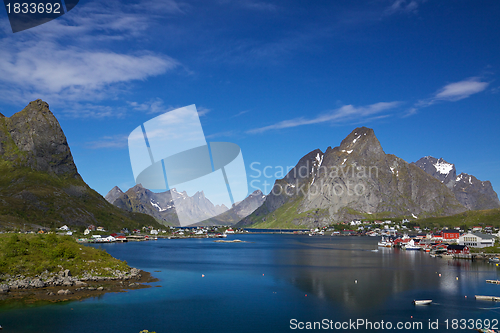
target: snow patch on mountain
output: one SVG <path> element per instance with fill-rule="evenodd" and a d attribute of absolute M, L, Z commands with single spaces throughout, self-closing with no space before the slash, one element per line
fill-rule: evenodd
<path fill-rule="evenodd" d="M 166 210 L 167 209 L 162 209 L 159 205 L 158 203 L 153 202 L 152 198 L 150 201 L 150 202 L 152 206 L 158 209 L 158 211 L 160 211 L 161 212 Z"/>
<path fill-rule="evenodd" d="M 435 163 L 434 166 L 435 167 L 437 172 L 441 173 L 446 175 L 450 173 L 450 172 L 453 168 L 453 164 L 452 164 L 445 162 L 439 162 L 439 161 Z"/>

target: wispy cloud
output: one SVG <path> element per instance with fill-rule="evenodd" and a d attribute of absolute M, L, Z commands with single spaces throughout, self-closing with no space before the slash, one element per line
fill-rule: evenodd
<path fill-rule="evenodd" d="M 82 103 L 76 102 L 63 107 L 58 107 L 52 108 L 56 113 L 68 118 L 93 118 L 97 119 L 108 118 L 120 118 L 124 117 L 127 113 L 128 109 L 122 106 L 115 106 L 103 105 L 88 103 Z"/>
<path fill-rule="evenodd" d="M 162 98 L 155 98 L 146 102 L 140 103 L 132 101 L 128 101 L 127 104 L 135 111 L 145 112 L 152 114 L 163 113 L 168 112 L 184 106 L 176 106 L 166 105 Z M 203 106 L 197 106 L 196 108 L 198 112 L 198 116 L 204 116 L 212 110 Z"/>
<path fill-rule="evenodd" d="M 117 1 L 104 2 L 94 1 L 77 6 L 71 13 L 36 28 L 25 31 L 22 35 L 5 34 L 4 38 L 0 39 L 0 99 L 12 103 L 17 103 L 41 97 L 55 104 L 65 104 L 83 101 L 92 101 L 113 97 L 126 89 L 122 84 L 145 79 L 152 76 L 160 75 L 179 67 L 179 62 L 167 56 L 146 51 L 120 52 L 110 48 L 106 43 L 142 34 L 148 28 L 153 10 L 156 16 L 160 13 L 182 13 L 181 5 L 171 0 L 165 2 L 149 0 L 142 10 L 133 11 L 133 5 L 126 6 Z M 8 29 L 2 24 L 1 29 Z"/>
<path fill-rule="evenodd" d="M 243 1 L 239 1 L 239 2 L 242 7 L 254 10 L 263 11 L 274 11 L 278 9 L 278 6 L 272 3 L 262 1 L 244 0 Z"/>
<path fill-rule="evenodd" d="M 401 13 L 415 13 L 421 3 L 425 2 L 425 0 L 395 0 L 390 6 L 386 8 L 385 13 L 385 14 L 389 15 Z"/>
<path fill-rule="evenodd" d="M 380 102 L 366 106 L 356 107 L 352 105 L 345 105 L 332 111 L 319 115 L 314 118 L 298 118 L 281 121 L 275 124 L 249 130 L 246 132 L 252 134 L 265 132 L 271 130 L 282 129 L 327 122 L 334 123 L 339 123 L 351 121 L 359 121 L 363 119 L 367 120 L 368 119 L 383 112 L 399 107 L 402 103 L 398 101 L 391 102 Z"/>
<path fill-rule="evenodd" d="M 249 112 L 251 110 L 245 110 L 243 111 L 242 111 L 236 114 L 229 117 L 229 118 L 233 118 L 238 117 Z"/>
<path fill-rule="evenodd" d="M 236 135 L 237 133 L 238 132 L 234 130 L 230 130 L 228 131 L 221 132 L 210 134 L 205 136 L 207 140 L 208 139 L 212 139 L 220 137 L 231 137 Z"/>
<path fill-rule="evenodd" d="M 436 93 L 434 99 L 436 100 L 453 101 L 457 101 L 462 99 L 467 98 L 472 95 L 484 91 L 488 87 L 489 83 L 481 81 L 481 79 L 477 77 L 473 77 L 465 80 L 454 83 L 449 84 L 443 87 L 440 91 Z"/>
<path fill-rule="evenodd" d="M 278 9 L 277 5 L 270 2 L 253 0 L 219 0 L 218 3 L 222 5 L 233 5 L 241 8 L 248 9 L 256 11 L 274 11 Z"/>
<path fill-rule="evenodd" d="M 418 101 L 414 106 L 415 111 L 412 113 L 416 113 L 416 109 L 430 106 L 438 102 L 443 101 L 449 101 L 453 102 L 461 100 L 486 90 L 490 83 L 484 81 L 478 77 L 472 77 L 464 80 L 448 84 L 441 88 L 436 92 L 429 98 Z"/>
<path fill-rule="evenodd" d="M 127 147 L 128 145 L 128 135 L 116 135 L 112 136 L 107 136 L 103 137 L 99 140 L 90 142 L 87 143 L 87 148 L 94 149 L 122 149 Z"/>
<path fill-rule="evenodd" d="M 0 83 L 3 87 L 4 94 L 2 98 L 8 98 L 8 94 L 13 91 L 22 91 L 23 100 L 31 99 L 41 96 L 55 100 L 68 99 L 73 101 L 93 99 L 109 87 L 114 84 L 136 80 L 143 80 L 150 76 L 161 74 L 177 66 L 177 62 L 167 57 L 150 54 L 121 54 L 110 51 L 88 51 L 73 47 L 64 49 L 51 42 L 40 42 L 36 43 L 21 43 L 0 50 Z"/>

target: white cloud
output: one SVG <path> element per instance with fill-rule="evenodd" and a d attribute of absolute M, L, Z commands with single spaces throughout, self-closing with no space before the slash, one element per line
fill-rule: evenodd
<path fill-rule="evenodd" d="M 359 121 L 364 119 L 367 120 L 376 115 L 382 112 L 399 107 L 403 103 L 396 101 L 392 102 L 382 102 L 373 104 L 366 106 L 356 107 L 352 105 L 345 105 L 339 108 L 324 114 L 316 116 L 315 118 L 308 119 L 304 117 L 281 121 L 275 124 L 250 130 L 246 133 L 260 133 L 271 130 L 295 127 L 327 122 L 337 123 L 349 121 Z"/>
<path fill-rule="evenodd" d="M 433 96 L 427 99 L 421 100 L 416 103 L 414 107 L 417 108 L 427 107 L 432 105 L 440 101 L 458 101 L 470 97 L 471 95 L 479 93 L 485 90 L 488 86 L 490 82 L 485 82 L 481 80 L 481 78 L 476 77 L 472 77 L 461 81 L 448 84 L 443 87 L 433 94 Z"/>
<path fill-rule="evenodd" d="M 149 76 L 161 74 L 177 66 L 177 62 L 167 57 L 148 54 L 139 55 L 121 54 L 110 51 L 88 51 L 72 47 L 63 49 L 59 45 L 49 42 L 40 42 L 35 44 L 29 43 L 23 43 L 0 50 L 0 73 L 1 81 L 9 86 L 44 95 L 56 95 L 61 94 L 66 98 L 79 99 L 79 93 L 84 94 L 80 98 L 85 99 L 87 93 L 97 92 L 112 84 L 136 80 L 143 80 Z"/>
<path fill-rule="evenodd" d="M 174 14 L 182 13 L 181 6 L 175 1 L 164 1 L 148 0 L 141 10 L 135 4 L 127 5 L 112 0 L 104 2 L 96 1 L 78 5 L 69 13 L 57 19 L 19 34 L 8 33 L 0 41 L 0 100 L 15 103 L 41 98 L 58 105 L 66 105 L 78 102 L 113 98 L 128 88 L 122 84 L 146 79 L 152 76 L 160 75 L 179 67 L 179 62 L 165 55 L 144 51 L 119 51 L 115 48 L 111 49 L 110 43 L 145 33 L 151 23 L 151 18 L 165 13 Z M 7 28 L 2 24 L 1 29 Z"/>
<path fill-rule="evenodd" d="M 478 77 L 474 77 L 458 82 L 449 84 L 445 86 L 435 95 L 435 99 L 438 100 L 457 101 L 468 97 L 474 94 L 481 92 L 485 90 L 489 84 L 488 82 L 482 82 Z"/>

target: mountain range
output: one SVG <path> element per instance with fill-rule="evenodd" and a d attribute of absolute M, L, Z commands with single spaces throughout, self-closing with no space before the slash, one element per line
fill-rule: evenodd
<path fill-rule="evenodd" d="M 83 228 L 91 224 L 109 229 L 119 230 L 124 227 L 135 229 L 145 225 L 161 227 L 152 217 L 144 214 L 126 212 L 108 203 L 104 198 L 85 183 L 77 170 L 67 140 L 59 123 L 46 102 L 39 99 L 30 103 L 21 111 L 9 117 L 0 114 L 0 229 L 15 229 L 45 227 L 59 227 L 65 224 Z"/>
<path fill-rule="evenodd" d="M 130 212 L 138 212 L 147 214 L 167 225 L 180 226 L 174 201 L 178 198 L 184 200 L 183 207 L 185 216 L 189 216 L 194 221 L 203 221 L 195 225 L 232 225 L 248 215 L 261 205 L 265 197 L 260 190 L 254 192 L 242 201 L 229 208 L 223 205 L 215 205 L 205 196 L 203 192 L 196 192 L 193 196 L 189 196 L 186 192 L 179 192 L 174 188 L 164 192 L 156 193 L 149 190 L 139 184 L 124 192 L 116 186 L 105 196 L 107 201 L 116 206 Z"/>
<path fill-rule="evenodd" d="M 357 218 L 372 219 L 386 217 L 406 216 L 416 218 L 453 215 L 471 209 L 482 209 L 486 207 L 498 207 L 498 199 L 489 182 L 481 182 L 474 177 L 464 174 L 457 176 L 453 165 L 433 158 L 425 158 L 413 163 L 409 163 L 394 155 L 385 153 L 373 130 L 365 127 L 361 127 L 354 130 L 335 148 L 328 147 L 324 153 L 318 149 L 314 150 L 302 157 L 294 168 L 282 179 L 276 180 L 272 190 L 267 196 L 263 204 L 251 214 L 239 222 L 237 226 L 274 227 L 314 227 Z"/>
<path fill-rule="evenodd" d="M 86 184 L 78 172 L 65 136 L 57 120 L 45 102 L 37 100 L 30 103 L 21 111 L 8 118 L 0 113 L 0 228 L 18 229 L 25 225 L 36 227 L 57 227 L 63 224 L 84 227 L 90 224 L 101 225 L 107 229 L 136 228 L 147 224 L 159 228 L 162 224 L 179 225 L 173 199 L 182 197 L 188 204 L 184 212 L 205 225 L 216 224 L 263 227 L 304 227 L 321 226 L 357 218 L 409 217 L 416 218 L 447 216 L 472 210 L 499 209 L 500 202 L 489 181 L 483 181 L 463 172 L 457 176 L 455 166 L 442 159 L 427 156 L 411 164 L 394 155 L 385 153 L 373 130 L 365 127 L 356 128 L 335 148 L 328 147 L 325 152 L 317 149 L 305 155 L 285 177 L 276 181 L 271 192 L 266 196 L 258 190 L 232 207 L 213 205 L 201 191 L 191 195 L 171 189 L 162 193 L 154 193 L 138 184 L 125 192 L 115 187 L 103 198 Z"/>
<path fill-rule="evenodd" d="M 455 165 L 447 162 L 443 158 L 437 159 L 431 156 L 426 156 L 413 163 L 417 166 L 440 181 L 453 191 L 458 201 L 469 210 L 481 210 L 499 208 L 500 204 L 497 194 L 489 181 L 481 181 L 472 175 L 466 173 L 462 173 L 457 176 Z"/>

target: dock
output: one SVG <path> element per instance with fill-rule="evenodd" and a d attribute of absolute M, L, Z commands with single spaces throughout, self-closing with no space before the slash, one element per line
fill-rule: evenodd
<path fill-rule="evenodd" d="M 485 300 L 498 302 L 500 301 L 500 297 L 492 296 L 481 296 L 475 295 L 475 299 L 478 300 Z"/>
<path fill-rule="evenodd" d="M 500 284 L 500 280 L 486 280 L 487 283 L 498 284 Z"/>

